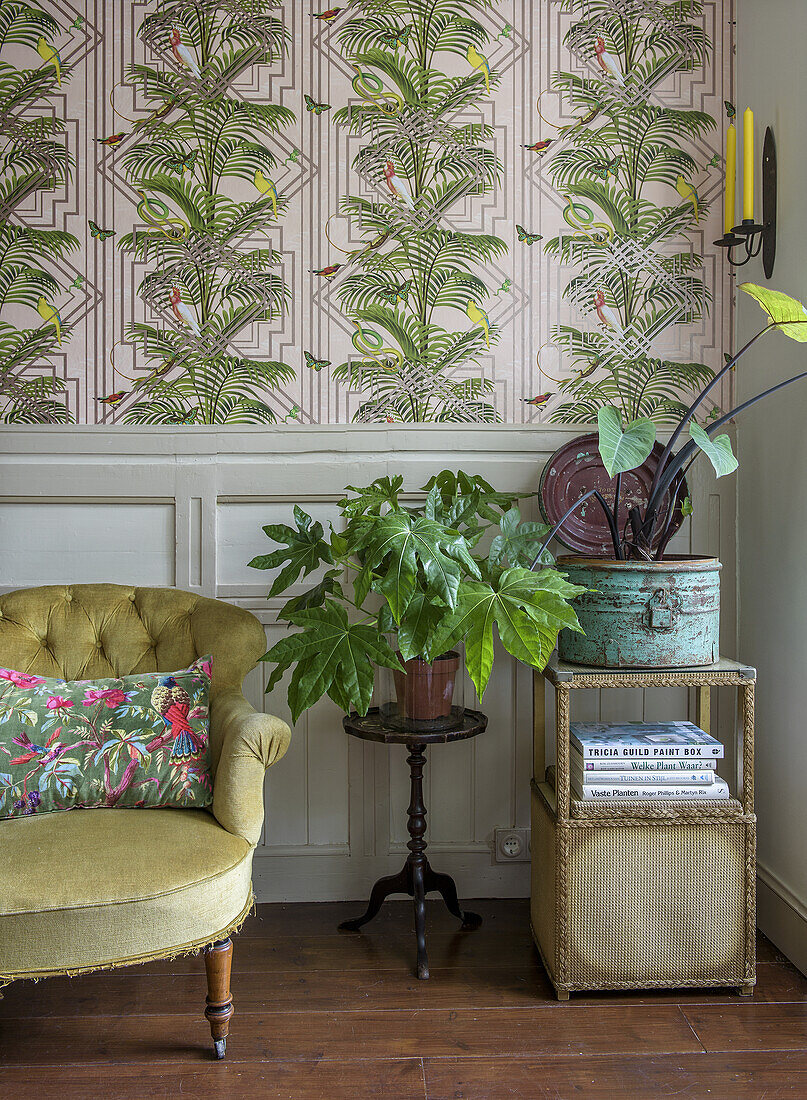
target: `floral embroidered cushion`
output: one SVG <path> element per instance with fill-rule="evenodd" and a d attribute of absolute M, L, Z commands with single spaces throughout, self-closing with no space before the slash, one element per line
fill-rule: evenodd
<path fill-rule="evenodd" d="M 212 658 L 206 655 L 184 670 L 171 673 L 141 673 L 115 679 L 69 682 L 0 668 L 0 819 L 75 808 L 120 807 L 204 807 L 212 803 L 212 778 L 210 774 L 208 705 Z"/>

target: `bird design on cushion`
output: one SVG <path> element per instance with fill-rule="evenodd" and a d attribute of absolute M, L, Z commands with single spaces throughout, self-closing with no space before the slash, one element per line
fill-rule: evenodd
<path fill-rule="evenodd" d="M 188 720 L 191 699 L 186 690 L 178 685 L 174 676 L 162 677 L 152 693 L 151 704 L 164 720 L 174 739 L 169 758 L 171 764 L 177 766 L 193 758 L 198 753 L 198 747 Z"/>

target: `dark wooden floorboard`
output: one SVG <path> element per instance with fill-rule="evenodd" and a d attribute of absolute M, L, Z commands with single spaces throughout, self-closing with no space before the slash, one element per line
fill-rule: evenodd
<path fill-rule="evenodd" d="M 577 1097 L 593 1100 L 657 1100 L 668 1097 L 691 1100 L 774 1100 L 787 1097 L 802 1100 L 807 1096 L 807 1054 L 800 1052 L 773 1059 L 768 1054 L 710 1055 L 670 1055 L 650 1057 L 609 1056 L 592 1058 L 525 1059 L 511 1062 L 504 1071 L 500 1059 L 447 1059 L 424 1062 L 428 1100 L 511 1100 L 516 1097 L 532 1100 L 558 1100 Z"/>
<path fill-rule="evenodd" d="M 807 1096 L 807 981 L 766 939 L 758 938 L 758 986 L 753 1001 L 742 1000 L 731 989 L 576 995 L 567 1003 L 558 1003 L 530 938 L 527 901 L 473 901 L 485 921 L 479 932 L 463 933 L 440 905 L 429 903 L 430 982 L 418 982 L 413 975 L 412 904 L 392 902 L 362 934 L 337 933 L 336 924 L 360 910 L 361 903 L 262 906 L 236 939 L 233 975 L 235 1007 L 225 1064 L 212 1062 L 208 1027 L 203 1017 L 205 988 L 202 958 L 190 957 L 76 978 L 17 983 L 6 989 L 0 1004 L 0 1098 L 29 1091 L 58 1100 L 120 1100 L 187 1095 L 230 1100 L 272 1098 L 347 1100 L 384 1096 L 395 1100 L 455 1098 L 606 1098 L 681 1097 L 718 1100 Z"/>

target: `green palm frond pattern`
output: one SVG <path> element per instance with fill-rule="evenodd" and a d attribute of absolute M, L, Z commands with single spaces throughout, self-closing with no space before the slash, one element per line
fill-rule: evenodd
<path fill-rule="evenodd" d="M 722 232 L 724 101 L 732 99 L 733 0 L 348 0 L 330 5 L 307 0 L 155 0 L 78 6 L 58 0 L 4 0 L 0 5 L 0 423 L 196 426 L 230 425 L 588 423 L 604 401 L 664 424 L 730 349 L 732 297 L 725 256 L 711 244 Z"/>
<path fill-rule="evenodd" d="M 79 239 L 62 229 L 44 230 L 25 224 L 26 212 L 36 205 L 38 194 L 69 185 L 74 165 L 65 145 L 63 123 L 46 113 L 49 99 L 70 79 L 71 71 L 52 44 L 60 29 L 51 14 L 19 0 L 8 0 L 0 6 L 0 278 L 0 424 L 68 423 L 72 418 L 64 399 L 65 383 L 58 377 L 56 360 L 72 329 L 63 312 L 64 290 L 52 268 L 52 261 L 61 259 L 79 248 Z M 16 67 L 9 58 L 20 58 L 24 67 Z"/>
<path fill-rule="evenodd" d="M 552 86 L 580 120 L 561 131 L 549 154 L 548 173 L 567 205 L 565 214 L 569 229 L 545 242 L 545 251 L 575 273 L 564 289 L 564 298 L 589 321 L 587 329 L 559 324 L 552 333 L 556 345 L 571 362 L 572 374 L 561 380 L 551 419 L 558 423 L 592 422 L 603 404 L 618 405 L 628 419 L 644 416 L 663 424 L 677 419 L 685 407 L 682 397 L 713 377 L 709 365 L 653 357 L 655 348 L 672 326 L 696 326 L 707 316 L 712 302 L 701 259 L 689 241 L 709 211 L 701 185 L 707 170 L 692 151 L 715 127 L 715 119 L 703 111 L 659 105 L 657 90 L 662 81 L 703 68 L 712 46 L 701 24 L 703 4 L 697 0 L 668 5 L 633 3 L 618 9 L 608 0 L 565 0 L 572 20 L 564 41 L 574 57 L 589 66 L 590 76 L 563 70 L 555 74 Z"/>

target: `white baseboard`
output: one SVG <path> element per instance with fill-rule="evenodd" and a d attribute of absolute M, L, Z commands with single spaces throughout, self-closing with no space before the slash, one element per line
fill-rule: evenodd
<path fill-rule="evenodd" d="M 380 857 L 335 857 L 331 855 L 309 855 L 304 858 L 294 855 L 264 855 L 259 847 L 254 856 L 253 881 L 257 902 L 354 901 L 365 902 L 376 879 L 399 871 L 404 861 L 404 854 L 400 858 Z M 530 890 L 530 864 L 526 862 L 499 864 L 493 862 L 491 853 L 439 852 L 429 851 L 435 871 L 449 873 L 455 880 L 460 899 L 486 897 L 528 897 Z"/>
<path fill-rule="evenodd" d="M 757 925 L 782 953 L 786 955 L 801 972 L 807 975 L 807 908 L 772 871 L 758 864 L 757 883 L 758 888 L 757 905 Z"/>

